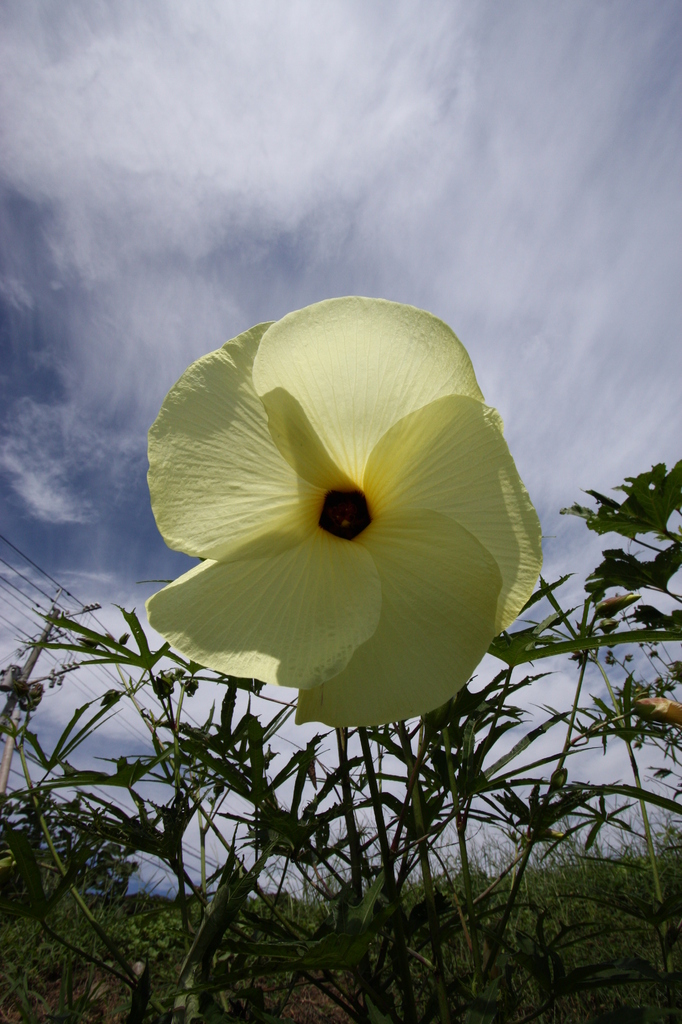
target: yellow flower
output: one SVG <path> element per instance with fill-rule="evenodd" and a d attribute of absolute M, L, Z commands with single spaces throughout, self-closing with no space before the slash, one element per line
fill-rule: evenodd
<path fill-rule="evenodd" d="M 149 434 L 149 485 L 156 522 L 168 545 L 205 560 L 147 601 L 148 621 L 181 652 L 212 669 L 299 689 L 297 722 L 316 720 L 332 725 L 372 725 L 421 714 L 443 703 L 465 683 L 496 634 L 511 623 L 531 593 L 542 565 L 539 521 L 508 450 L 498 413 L 484 404 L 467 352 L 447 325 L 424 311 L 388 301 L 351 297 L 321 302 L 290 314 L 276 323 L 258 325 L 192 364 L 169 393 Z"/>

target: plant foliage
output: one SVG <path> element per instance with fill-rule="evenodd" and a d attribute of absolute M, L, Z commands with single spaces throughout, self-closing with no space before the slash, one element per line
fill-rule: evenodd
<path fill-rule="evenodd" d="M 81 664 L 115 665 L 122 684 L 79 708 L 49 751 L 44 749 L 28 714 L 17 739 L 25 785 L 4 802 L 0 864 L 0 909 L 7 918 L 33 922 L 63 945 L 69 963 L 83 963 L 120 985 L 128 1024 L 290 1020 L 299 987 L 310 986 L 357 1024 L 428 1024 L 432 1021 L 484 1024 L 541 1019 L 590 995 L 616 992 L 632 1004 L 594 1021 L 674 1019 L 681 1011 L 678 943 L 682 890 L 668 880 L 649 814 L 667 815 L 674 836 L 679 825 L 679 727 L 638 717 L 636 700 L 644 696 L 678 697 L 682 663 L 673 655 L 682 637 L 681 601 L 673 579 L 682 562 L 682 534 L 674 519 L 682 507 L 682 461 L 668 473 L 662 464 L 625 482 L 623 503 L 590 491 L 598 508 L 572 507 L 592 531 L 626 538 L 627 547 L 607 549 L 576 608 L 559 601 L 569 576 L 541 584 L 523 611 L 519 628 L 497 636 L 489 651 L 500 667 L 488 682 L 471 681 L 450 702 L 419 721 L 322 733 L 286 755 L 277 741 L 293 710 L 262 692 L 262 683 L 209 672 L 164 644 L 154 651 L 134 611 L 122 611 L 127 631 L 118 640 L 62 615 L 54 623 L 60 633 L 48 648 L 77 654 Z M 551 921 L 529 885 L 541 865 L 566 849 L 599 859 L 602 839 L 613 834 L 642 846 L 637 887 L 603 895 L 609 906 L 652 937 L 652 954 L 591 961 L 587 920 Z M 160 903 L 174 914 L 185 952 L 172 988 L 156 984 L 153 949 L 131 944 L 96 908 L 125 893 L 135 858 L 152 858 L 174 882 L 174 900 Z M 141 722 L 149 741 L 135 754 L 92 761 L 87 753 L 100 726 L 121 711 Z M 571 711 L 531 710 L 525 698 L 534 682 L 567 659 L 576 678 Z M 600 785 L 580 777 L 584 752 L 616 742 L 626 745 L 632 779 Z M 63 981 L 59 1020 L 80 1021 L 92 1004 L 74 999 L 70 965 Z M 92 939 L 58 934 L 53 927 L 68 900 L 74 903 Z M 211 687 L 217 700 L 206 720 L 196 724 L 186 713 L 197 687 Z M 662 769 L 642 779 L 640 751 L 657 752 Z M 481 835 L 496 847 L 495 870 L 481 870 Z M 188 870 L 185 854 L 197 835 L 201 854 L 200 874 Z M 603 683 L 596 696 L 585 698 L 585 678 Z M 18 1005 L 29 1005 L 16 978 L 11 987 Z M 207 845 L 222 851 L 216 864 L 206 855 Z M 651 593 L 654 604 L 642 603 L 632 591 Z"/>

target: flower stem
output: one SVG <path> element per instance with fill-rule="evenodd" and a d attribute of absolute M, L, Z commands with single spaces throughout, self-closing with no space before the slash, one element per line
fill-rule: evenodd
<path fill-rule="evenodd" d="M 423 811 L 421 786 L 417 777 L 412 794 L 412 800 L 418 844 L 418 850 L 423 882 L 431 942 L 436 968 L 434 975 L 441 1019 L 441 1024 L 450 1024 L 450 1015 L 444 976 L 444 968 L 438 914 L 435 901 L 435 895 L 428 854 L 427 839 Z M 400 738 L 407 764 L 408 772 L 412 773 L 414 766 L 414 757 L 405 723 L 401 721 L 399 725 Z"/>
<path fill-rule="evenodd" d="M 400 969 L 400 975 L 406 1024 L 417 1024 L 417 1014 L 404 929 L 402 909 L 396 885 L 392 858 L 385 826 L 381 801 L 367 732 L 364 727 L 359 727 L 359 732 L 377 829 L 381 853 L 387 895 L 391 903 L 397 905 L 392 920 L 395 942 L 396 954 Z"/>

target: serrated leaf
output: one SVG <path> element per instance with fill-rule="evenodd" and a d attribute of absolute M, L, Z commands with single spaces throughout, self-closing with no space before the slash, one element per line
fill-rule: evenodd
<path fill-rule="evenodd" d="M 571 514 L 584 518 L 589 529 L 600 534 L 615 532 L 632 539 L 639 534 L 654 533 L 664 536 L 671 513 L 682 506 L 682 459 L 667 474 L 665 464 L 656 464 L 651 470 L 634 477 L 627 477 L 626 482 L 617 489 L 625 492 L 628 496 L 622 504 L 594 490 L 586 491 L 600 504 L 597 511 L 575 504 L 570 508 L 560 510 L 562 514 Z"/>
<path fill-rule="evenodd" d="M 668 593 L 668 583 L 682 565 L 682 545 L 672 544 L 657 554 L 653 559 L 649 560 L 621 549 L 609 549 L 602 552 L 604 559 L 588 578 L 585 588 L 595 599 L 600 598 L 607 589 L 621 587 L 630 590 L 652 589 L 664 593 Z"/>
<path fill-rule="evenodd" d="M 679 643 L 682 639 L 682 629 L 668 630 L 647 629 L 618 632 L 605 635 L 581 637 L 563 641 L 546 640 L 541 637 L 537 638 L 532 636 L 532 630 L 525 630 L 510 634 L 502 634 L 494 639 L 487 652 L 512 667 L 546 658 L 560 655 L 600 649 L 604 647 L 610 648 L 626 643 L 635 644 L 670 641 Z"/>

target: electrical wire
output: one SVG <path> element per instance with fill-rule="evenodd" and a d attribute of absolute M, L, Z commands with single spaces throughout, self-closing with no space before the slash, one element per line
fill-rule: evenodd
<path fill-rule="evenodd" d="M 60 593 L 68 596 L 83 610 L 86 606 L 77 597 L 4 536 L 0 533 L 0 540 L 6 544 L 46 579 L 59 589 Z M 89 665 L 91 676 L 95 675 L 108 684 L 113 683 L 116 689 L 125 690 L 121 680 L 109 665 Z M 0 558 L 0 561 L 36 590 L 48 599 L 52 605 L 54 601 L 53 597 L 4 559 Z M 90 683 L 80 678 L 75 678 L 69 682 L 83 694 L 97 700 L 102 695 L 94 691 Z M 149 743 L 149 736 L 138 723 L 126 722 L 126 727 L 145 743 Z M 94 621 L 102 632 L 108 632 L 105 626 L 94 613 L 94 609 L 87 608 L 86 616 Z M 125 806 L 97 787 L 92 787 L 92 792 L 98 792 L 116 806 L 123 810 Z M 163 709 L 161 702 L 152 693 L 147 693 L 146 698 L 158 712 Z M 30 599 L 26 593 L 1 576 L 0 581 L 4 581 L 26 601 Z M 305 750 L 303 746 L 283 735 L 278 738 L 298 750 Z M 185 856 L 196 862 L 200 860 L 200 854 L 190 847 L 185 852 Z M 61 664 L 54 651 L 44 650 L 43 654 L 48 656 L 52 664 Z M 188 711 L 185 706 L 184 712 L 186 719 L 198 729 L 201 725 Z M 30 635 L 16 625 L 11 625 L 31 641 Z M 10 604 L 16 612 L 26 618 L 27 613 Z M 31 609 L 31 614 L 39 615 L 41 613 Z M 252 698 L 259 700 L 260 696 L 253 694 Z M 213 866 L 218 867 L 218 862 L 214 861 Z M 41 608 L 39 602 L 34 602 Z M 88 667 L 86 662 L 82 667 Z M 271 700 L 265 696 L 264 700 Z"/>
<path fill-rule="evenodd" d="M 24 559 L 36 569 L 52 583 L 75 601 L 79 603 L 77 598 L 65 588 L 61 586 L 58 582 L 17 547 L 3 535 L 0 533 L 0 540 L 4 541 L 5 543 Z"/>
<path fill-rule="evenodd" d="M 49 600 L 52 601 L 52 596 L 44 591 L 44 590 L 22 573 L 14 566 L 13 566 L 0 556 L 0 562 L 6 566 L 27 582 L 31 586 L 35 588 L 35 589 Z"/>
<path fill-rule="evenodd" d="M 0 576 L 0 587 L 12 596 L 8 587 L 21 596 L 24 605 L 33 611 L 34 607 L 40 607 L 40 603 L 36 602 L 31 603 L 27 595 L 3 576 Z"/>

